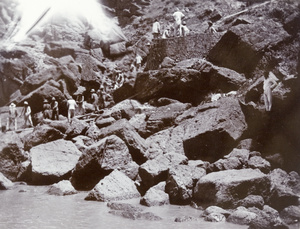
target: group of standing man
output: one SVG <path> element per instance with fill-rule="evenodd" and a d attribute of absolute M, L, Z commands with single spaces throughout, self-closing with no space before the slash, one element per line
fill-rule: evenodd
<path fill-rule="evenodd" d="M 185 16 L 177 7 L 176 10 L 173 14 L 174 21 L 174 25 L 173 26 L 169 25 L 167 27 L 162 33 L 161 28 L 161 26 L 157 18 L 154 22 L 152 28 L 153 39 L 157 39 L 162 35 L 161 39 L 162 38 L 165 39 L 173 36 L 177 37 L 179 36 L 180 37 L 188 35 L 190 32 L 190 31 L 186 25 L 186 22 L 181 20 L 186 17 Z M 172 33 L 173 31 L 173 35 Z"/>
<path fill-rule="evenodd" d="M 6 130 L 10 130 L 11 124 L 12 126 L 13 124 L 15 132 L 17 129 L 17 125 L 18 117 L 23 117 L 24 123 L 24 127 L 25 129 L 28 125 L 32 128 L 33 124 L 31 116 L 31 109 L 27 101 L 24 101 L 24 107 L 23 107 L 21 112 L 19 116 L 16 105 L 13 103 L 12 102 L 9 106 L 8 116 L 7 119 Z"/>

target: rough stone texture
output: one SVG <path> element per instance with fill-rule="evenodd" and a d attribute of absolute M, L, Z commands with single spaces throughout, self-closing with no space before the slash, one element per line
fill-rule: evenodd
<path fill-rule="evenodd" d="M 102 127 L 106 127 L 110 125 L 116 121 L 113 117 L 108 117 L 110 118 L 101 118 L 97 119 L 95 124 L 96 124 L 99 129 L 104 128 Z"/>
<path fill-rule="evenodd" d="M 79 135 L 84 135 L 86 130 L 88 129 L 88 124 L 86 122 L 76 119 L 78 118 L 73 118 L 71 123 L 66 131 L 66 137 L 67 139 L 71 139 Z"/>
<path fill-rule="evenodd" d="M 31 148 L 40 144 L 42 144 L 60 139 L 64 137 L 64 135 L 58 130 L 54 128 L 47 125 L 42 125 L 34 128 L 33 132 L 27 135 L 24 139 L 24 149 L 26 150 L 30 150 Z"/>
<path fill-rule="evenodd" d="M 192 106 L 189 104 L 178 103 L 180 102 L 176 103 L 172 103 L 168 105 L 164 106 L 161 106 L 151 112 L 148 116 L 146 122 L 146 131 L 148 136 L 149 136 L 157 132 L 170 127 L 174 125 L 176 117 L 183 113 L 186 110 Z"/>
<path fill-rule="evenodd" d="M 113 135 L 103 139 L 88 147 L 79 159 L 77 164 L 72 174 L 72 178 L 71 179 L 72 183 L 76 189 L 90 190 L 105 176 L 115 169 L 118 169 L 124 173 L 128 176 L 133 179 L 137 176 L 138 170 L 138 165 L 132 161 L 132 158 L 126 145 L 119 137 Z"/>
<path fill-rule="evenodd" d="M 70 195 L 76 194 L 77 192 L 72 185 L 70 181 L 66 180 L 63 180 L 58 183 L 51 185 L 47 192 L 48 194 L 53 195 L 61 196 Z"/>
<path fill-rule="evenodd" d="M 283 222 L 279 216 L 279 212 L 272 208 L 267 205 L 265 205 L 262 210 L 261 210 L 253 208 L 250 210 L 255 213 L 257 216 L 256 218 L 252 219 L 249 225 L 249 229 L 258 229 L 256 228 L 263 229 L 268 229 L 272 228 L 277 229 L 288 229 L 289 227 Z"/>
<path fill-rule="evenodd" d="M 71 171 L 74 169 L 77 162 L 82 153 L 78 150 L 76 146 L 70 141 L 60 140 L 55 141 L 33 147 L 30 151 L 32 172 L 32 177 L 31 184 L 49 184 L 57 182 L 64 179 L 68 179 L 71 175 Z"/>
<path fill-rule="evenodd" d="M 15 133 L 16 132 L 7 132 L 4 134 L 0 134 L 0 172 L 5 176 L 12 181 L 16 181 L 18 179 L 18 175 L 20 171 L 21 164 L 25 161 L 28 160 L 29 156 L 28 153 L 24 152 L 23 147 L 23 143 L 20 135 Z"/>
<path fill-rule="evenodd" d="M 300 207 L 298 206 L 290 206 L 285 208 L 280 212 L 280 216 L 283 221 L 287 224 L 291 224 L 298 223 L 300 219 Z"/>
<path fill-rule="evenodd" d="M 231 157 L 235 157 L 237 158 L 244 164 L 248 161 L 250 153 L 251 152 L 247 149 L 240 149 L 234 148 L 230 153 L 227 157 L 227 154 L 226 157 L 230 158 Z"/>
<path fill-rule="evenodd" d="M 147 69 L 158 69 L 159 65 L 163 62 L 164 58 L 167 57 L 174 59 L 179 60 L 194 58 L 204 57 L 208 54 L 208 50 L 216 43 L 216 40 L 211 38 L 213 37 L 209 34 L 202 33 L 204 34 L 196 34 L 184 37 L 178 38 L 162 39 L 155 41 L 154 47 L 150 51 L 147 63 Z M 207 45 L 203 45 L 204 42 Z M 203 42 L 198 42 L 200 40 Z"/>
<path fill-rule="evenodd" d="M 5 190 L 9 189 L 13 187 L 13 183 L 8 179 L 1 173 L 0 174 L 0 190 Z"/>
<path fill-rule="evenodd" d="M 143 72 L 138 74 L 135 82 L 134 89 L 136 95 L 136 99 L 143 102 L 147 101 L 150 99 L 161 97 L 165 97 L 177 100 L 186 103 L 198 104 L 205 99 L 209 92 L 215 92 L 216 90 L 220 90 L 224 93 L 237 90 L 245 81 L 246 78 L 236 72 L 229 69 L 221 68 L 217 67 L 206 61 L 197 59 L 187 67 L 186 66 L 178 67 L 179 66 L 169 69 L 165 69 Z"/>
<path fill-rule="evenodd" d="M 192 167 L 188 165 L 175 165 L 170 168 L 168 173 L 168 177 L 166 183 L 166 191 L 169 195 L 171 205 L 172 204 L 189 204 L 192 198 L 193 194 L 193 189 L 196 183 L 202 176 L 206 175 L 206 173 L 205 169 L 197 167 Z"/>
<path fill-rule="evenodd" d="M 288 33 L 284 30 L 281 24 L 270 19 L 268 20 L 261 20 L 256 23 L 245 24 L 241 24 L 237 26 L 232 27 L 210 51 L 209 54 L 209 60 L 216 65 L 226 67 L 242 73 L 248 73 L 252 71 L 256 66 L 261 58 L 263 53 L 267 47 L 272 48 L 278 47 L 278 45 L 289 37 Z"/>
<path fill-rule="evenodd" d="M 135 131 L 134 127 L 132 127 L 126 119 L 122 119 L 115 122 L 111 125 L 100 129 L 96 129 L 92 132 L 89 128 L 86 135 L 96 140 L 98 140 L 106 137 L 111 135 L 115 135 L 122 139 L 126 144 L 133 159 L 133 160 L 139 164 L 141 164 L 145 162 L 147 158 L 146 156 L 146 152 L 147 146 L 145 140 Z"/>
<path fill-rule="evenodd" d="M 78 136 L 73 138 L 72 141 L 81 152 L 84 152 L 88 146 L 92 145 L 95 142 L 90 138 L 86 136 L 80 135 Z"/>
<path fill-rule="evenodd" d="M 259 169 L 263 172 L 265 173 L 269 173 L 271 169 L 271 166 L 269 162 L 265 159 L 261 157 L 257 156 L 255 156 L 251 157 L 248 161 L 248 167 L 254 169 L 258 168 Z"/>
<path fill-rule="evenodd" d="M 294 189 L 294 178 L 281 169 L 276 169 L 269 173 L 269 177 L 271 182 L 271 192 L 266 202 L 272 207 L 280 211 L 285 208 L 291 205 L 298 205 L 299 201 L 299 192 L 297 192 L 297 189 Z"/>
<path fill-rule="evenodd" d="M 247 208 L 251 207 L 255 207 L 259 209 L 262 209 L 264 205 L 264 200 L 262 196 L 256 195 L 250 195 L 245 198 L 239 201 L 238 201 L 237 205 L 240 206 L 246 207 Z"/>
<path fill-rule="evenodd" d="M 243 114 L 237 100 L 232 98 L 224 98 L 215 102 L 194 107 L 186 111 L 176 119 L 176 126 L 159 132 L 145 139 L 149 146 L 148 150 L 150 155 L 157 155 L 170 152 L 174 152 L 186 155 L 190 160 L 196 160 L 198 159 L 206 161 L 213 162 L 232 151 L 235 140 L 241 137 L 241 136 L 247 127 Z"/>
<path fill-rule="evenodd" d="M 227 217 L 232 213 L 220 207 L 216 206 L 209 206 L 211 207 L 207 207 L 202 214 L 202 216 L 208 216 L 212 214 L 217 214 L 217 215 L 221 214 L 227 218 Z"/>
<path fill-rule="evenodd" d="M 244 198 L 249 195 L 261 195 L 265 198 L 270 192 L 270 181 L 267 176 L 258 170 L 246 169 L 240 170 L 227 170 L 218 172 L 214 172 L 200 178 L 195 187 L 194 192 L 193 198 L 197 200 L 202 203 L 212 204 L 223 207 L 230 207 L 235 206 L 238 201 Z"/>
<path fill-rule="evenodd" d="M 255 213 L 251 212 L 244 207 L 238 207 L 227 219 L 227 221 L 236 224 L 245 225 L 249 225 L 251 221 L 257 217 L 257 215 Z"/>
<path fill-rule="evenodd" d="M 171 166 L 174 165 L 183 164 L 187 164 L 187 159 L 185 156 L 178 154 L 173 153 L 169 153 L 169 154 L 162 155 L 155 158 L 151 160 L 149 160 L 140 166 L 139 171 L 139 176 L 141 177 L 142 183 L 146 190 L 150 187 L 157 184 L 162 181 L 166 181 L 168 175 L 168 171 Z"/>
<path fill-rule="evenodd" d="M 91 190 L 85 199 L 86 200 L 93 200 L 106 202 L 108 201 L 121 200 L 135 198 L 139 198 L 140 194 L 137 189 L 133 181 L 129 178 L 123 173 L 117 170 L 114 170 L 114 171 L 104 178 L 96 185 L 92 191 Z"/>
<path fill-rule="evenodd" d="M 226 217 L 223 214 L 219 213 L 211 213 L 207 215 L 206 215 L 204 219 L 205 221 L 212 222 L 224 222 L 226 221 Z"/>
<path fill-rule="evenodd" d="M 210 164 L 208 168 L 207 168 L 209 172 L 213 172 L 225 170 L 236 169 L 242 169 L 243 167 L 243 165 L 239 158 L 235 157 L 230 157 L 227 159 L 220 159 L 212 164 Z"/>
<path fill-rule="evenodd" d="M 162 182 L 158 184 L 149 189 L 143 197 L 141 198 L 140 203 L 141 204 L 149 207 L 153 206 L 157 206 L 166 205 L 170 203 L 169 200 L 169 196 L 165 191 L 165 187 L 166 183 L 164 182 Z"/>

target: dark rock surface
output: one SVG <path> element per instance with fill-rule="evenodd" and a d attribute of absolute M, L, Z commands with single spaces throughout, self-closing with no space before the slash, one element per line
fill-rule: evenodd
<path fill-rule="evenodd" d="M 126 145 L 118 136 L 111 135 L 91 145 L 85 149 L 81 157 L 80 157 L 72 174 L 71 180 L 73 185 L 77 189 L 89 190 L 93 188 L 98 182 L 115 169 L 118 169 L 123 172 L 128 176 L 133 179 L 137 176 L 138 170 L 138 165 L 132 161 L 132 158 Z"/>

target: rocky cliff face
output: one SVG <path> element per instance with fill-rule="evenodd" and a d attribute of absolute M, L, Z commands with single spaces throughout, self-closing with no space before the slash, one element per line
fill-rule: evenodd
<path fill-rule="evenodd" d="M 267 228 L 271 228 L 277 223 L 284 228 L 284 223 L 277 220 L 281 211 L 284 216 L 289 210 L 291 205 L 298 206 L 300 161 L 298 137 L 300 133 L 299 79 L 300 65 L 300 4 L 296 1 L 220 1 L 181 1 L 116 0 L 102 1 L 104 12 L 119 21 L 116 32 L 118 39 L 106 40 L 88 24 L 80 24 L 81 31 L 67 23 L 49 25 L 33 31 L 22 41 L 11 46 L 0 46 L 0 105 L 4 106 L 11 102 L 21 105 L 26 99 L 32 108 L 36 127 L 17 134 L 10 132 L 0 134 L 0 160 L 3 167 L 0 172 L 13 181 L 22 180 L 34 184 L 47 184 L 68 178 L 77 190 L 92 190 L 86 199 L 103 201 L 129 198 L 145 194 L 142 204 L 173 204 L 216 205 L 226 208 L 237 208 L 228 221 L 255 226 L 263 219 Z M 188 36 L 153 40 L 151 32 L 153 18 L 158 18 L 164 28 L 173 21 L 172 14 L 177 6 L 186 16 L 185 20 L 192 32 Z M 42 163 L 36 155 L 43 149 L 44 155 L 65 155 L 71 147 L 79 149 L 72 159 L 64 161 L 66 170 L 57 167 L 55 172 L 39 171 L 35 168 L 37 163 Z M 69 124 L 66 120 L 66 99 L 81 91 L 87 100 L 86 116 L 79 116 Z M 16 6 L 13 1 L 3 1 L 0 6 L 0 36 L 3 41 L 9 42 L 7 28 L 14 20 L 13 10 Z M 276 77 L 277 85 L 273 90 L 273 105 L 271 112 L 266 112 L 263 97 L 263 73 L 270 70 Z M 42 100 L 54 97 L 59 101 L 60 121 L 41 120 Z M 104 87 L 106 109 L 96 114 L 88 100 L 90 90 Z M 142 68 L 138 71 L 129 69 L 137 53 L 143 57 Z M 207 220 L 222 220 L 231 213 L 212 213 L 207 213 Z M 0 109 L 3 127 L 7 116 L 7 108 Z M 48 157 L 52 164 L 59 164 L 59 157 Z M 208 22 L 212 20 L 215 32 L 210 34 Z M 116 84 L 119 74 L 123 75 L 124 81 L 121 85 Z M 114 187 L 115 196 L 109 197 L 109 187 Z M 54 151 L 58 143 L 67 148 Z M 249 218 L 241 222 L 240 215 L 246 214 Z M 128 194 L 122 196 L 123 190 L 129 190 Z M 156 201 L 159 194 L 163 201 Z M 49 144 L 52 148 L 48 153 Z M 167 192 L 169 200 L 165 199 Z"/>

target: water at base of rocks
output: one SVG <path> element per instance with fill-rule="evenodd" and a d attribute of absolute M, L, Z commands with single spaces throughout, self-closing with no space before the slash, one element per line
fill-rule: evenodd
<path fill-rule="evenodd" d="M 171 205 L 156 207 L 148 207 L 138 206 L 143 208 L 145 212 L 152 212 L 156 215 L 164 219 L 160 221 L 151 221 L 127 219 L 110 214 L 106 203 L 94 201 L 85 201 L 84 198 L 88 193 L 81 193 L 69 196 L 54 196 L 46 193 L 49 187 L 41 186 L 26 186 L 21 185 L 16 187 L 12 190 L 0 191 L 0 228 L 13 229 L 57 229 L 70 228 L 74 229 L 89 228 L 101 228 L 118 229 L 122 228 L 139 229 L 158 229 L 163 228 L 165 229 L 182 228 L 228 229 L 236 229 L 247 228 L 247 226 L 237 225 L 225 222 L 217 223 L 205 222 L 202 218 L 198 221 L 186 222 L 175 222 L 175 217 L 186 216 L 199 217 L 201 211 L 192 208 L 188 206 L 177 206 Z M 137 204 L 139 200 L 129 200 L 129 203 Z"/>

